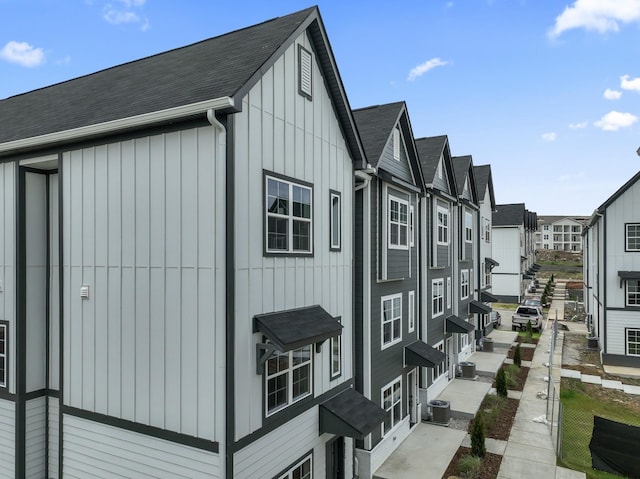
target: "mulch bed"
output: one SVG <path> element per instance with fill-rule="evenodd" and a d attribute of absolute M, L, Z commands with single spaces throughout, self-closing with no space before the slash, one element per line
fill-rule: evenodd
<path fill-rule="evenodd" d="M 519 403 L 518 399 L 507 398 L 507 402 L 506 405 L 497 419 L 490 427 L 485 424 L 485 437 L 501 440 L 507 440 L 509 437 L 511 428 L 513 424 Z M 468 432 L 471 432 L 472 422 L 470 420 Z M 482 404 L 479 409 L 482 409 Z"/>
<path fill-rule="evenodd" d="M 477 479 L 494 479 L 497 477 L 500 467 L 502 459 L 501 455 L 489 453 L 487 452 L 482 461 L 482 465 L 480 475 L 477 476 Z M 443 479 L 446 479 L 450 477 L 458 477 L 459 472 L 457 468 L 458 461 L 463 457 L 471 454 L 471 448 L 460 447 L 454 456 L 444 474 Z"/>
<path fill-rule="evenodd" d="M 516 384 L 513 386 L 508 388 L 509 390 L 518 391 L 523 391 L 525 382 L 528 376 L 530 368 L 521 366 L 517 377 L 516 378 Z M 495 379 L 491 385 L 496 388 Z"/>
<path fill-rule="evenodd" d="M 516 342 L 522 343 L 537 344 L 538 344 L 539 340 L 539 338 L 532 338 L 531 340 L 527 340 L 523 337 L 519 335 L 516 338 Z"/>
<path fill-rule="evenodd" d="M 524 361 L 530 361 L 534 358 L 533 357 L 535 351 L 535 348 L 525 347 L 520 346 L 521 360 Z M 513 359 L 514 352 L 516 348 L 512 346 L 510 350 L 508 351 L 507 356 L 508 358 Z"/>

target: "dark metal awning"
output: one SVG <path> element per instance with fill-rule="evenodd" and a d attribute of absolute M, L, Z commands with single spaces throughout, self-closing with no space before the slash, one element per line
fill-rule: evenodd
<path fill-rule="evenodd" d="M 314 306 L 264 314 L 254 316 L 254 332 L 260 332 L 266 336 L 270 342 L 274 344 L 278 350 L 285 352 L 315 343 L 322 342 L 329 338 L 339 336 L 342 330 L 342 326 L 338 320 L 334 318 L 320 306 Z"/>
<path fill-rule="evenodd" d="M 538 264 L 536 263 L 533 263 L 530 268 L 535 271 L 539 271 L 541 268 L 542 267 Z"/>
<path fill-rule="evenodd" d="M 328 433 L 362 440 L 375 429 L 379 427 L 388 417 L 389 413 L 353 389 L 348 388 L 321 404 L 319 410 L 320 433 Z"/>
<path fill-rule="evenodd" d="M 485 257 L 485 263 L 489 265 L 491 267 L 499 266 L 499 262 L 489 257 Z"/>
<path fill-rule="evenodd" d="M 483 302 L 499 302 L 498 298 L 489 293 L 485 291 L 481 291 L 483 292 L 480 292 L 480 300 Z"/>
<path fill-rule="evenodd" d="M 523 277 L 523 279 L 533 279 L 533 276 L 532 276 L 528 274 L 524 274 Z"/>
<path fill-rule="evenodd" d="M 623 280 L 640 280 L 640 271 L 618 271 L 618 276 Z"/>
<path fill-rule="evenodd" d="M 443 362 L 446 357 L 444 353 L 420 340 L 416 340 L 404 348 L 405 356 L 405 364 L 411 366 L 434 368 Z"/>
<path fill-rule="evenodd" d="M 475 329 L 474 325 L 455 315 L 450 315 L 452 316 L 447 317 L 445 323 L 445 329 L 447 333 L 459 333 L 463 334 L 471 332 Z"/>
<path fill-rule="evenodd" d="M 491 307 L 486 305 L 481 302 L 474 300 L 473 300 L 469 302 L 469 313 L 484 314 L 488 314 L 492 311 Z"/>

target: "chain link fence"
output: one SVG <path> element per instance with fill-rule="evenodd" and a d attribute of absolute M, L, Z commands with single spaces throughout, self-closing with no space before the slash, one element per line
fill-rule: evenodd
<path fill-rule="evenodd" d="M 550 432 L 554 449 L 559 458 L 559 453 L 561 445 L 561 420 L 560 385 L 560 377 L 559 364 L 554 366 L 554 358 L 561 357 L 562 351 L 559 351 L 559 357 L 556 353 L 558 330 L 558 322 L 554 320 L 550 344 L 550 348 L 548 372 L 548 381 L 547 400 L 546 417 Z"/>

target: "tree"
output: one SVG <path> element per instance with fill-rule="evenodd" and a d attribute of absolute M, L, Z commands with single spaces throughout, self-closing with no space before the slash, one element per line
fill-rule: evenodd
<path fill-rule="evenodd" d="M 472 456 L 483 458 L 486 453 L 485 438 L 485 429 L 481 411 L 478 411 L 475 416 L 472 426 L 471 435 L 471 452 Z"/>
<path fill-rule="evenodd" d="M 513 362 L 516 366 L 521 367 L 521 351 L 520 344 L 517 344 L 514 351 Z"/>
<path fill-rule="evenodd" d="M 505 372 L 502 366 L 498 371 L 496 375 L 496 389 L 497 395 L 503 397 L 507 397 L 507 390 L 506 377 Z"/>

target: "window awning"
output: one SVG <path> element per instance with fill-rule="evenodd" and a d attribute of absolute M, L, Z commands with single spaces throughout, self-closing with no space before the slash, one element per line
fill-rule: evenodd
<path fill-rule="evenodd" d="M 499 266 L 499 262 L 489 257 L 485 257 L 485 263 L 489 265 L 491 267 Z"/>
<path fill-rule="evenodd" d="M 387 419 L 389 413 L 352 388 L 348 388 L 321 404 L 319 408 L 320 433 L 327 433 L 359 439 L 363 439 Z"/>
<path fill-rule="evenodd" d="M 523 274 L 523 279 L 533 279 L 533 276 L 532 276 L 528 274 Z"/>
<path fill-rule="evenodd" d="M 481 302 L 475 300 L 471 300 L 469 304 L 469 312 L 471 313 L 482 314 L 488 314 L 492 311 L 491 307 L 486 305 Z"/>
<path fill-rule="evenodd" d="M 480 298 L 482 302 L 498 302 L 498 298 L 489 293 L 483 290 L 480 294 Z"/>
<path fill-rule="evenodd" d="M 535 271 L 539 271 L 541 268 L 542 267 L 538 264 L 536 263 L 533 263 L 530 268 Z"/>
<path fill-rule="evenodd" d="M 618 276 L 623 280 L 640 280 L 640 271 L 618 271 Z"/>
<path fill-rule="evenodd" d="M 446 318 L 445 327 L 447 333 L 459 333 L 463 334 L 471 332 L 475 329 L 474 325 L 455 315 L 452 315 Z"/>
<path fill-rule="evenodd" d="M 342 330 L 342 324 L 321 307 L 317 305 L 313 306 L 258 315 L 254 316 L 254 332 L 262 332 L 278 350 L 285 352 L 315 343 L 320 343 L 329 338 L 339 336 Z"/>
<path fill-rule="evenodd" d="M 434 368 L 443 362 L 446 357 L 444 353 L 420 340 L 416 340 L 404 348 L 405 356 L 405 364 L 411 366 Z"/>

